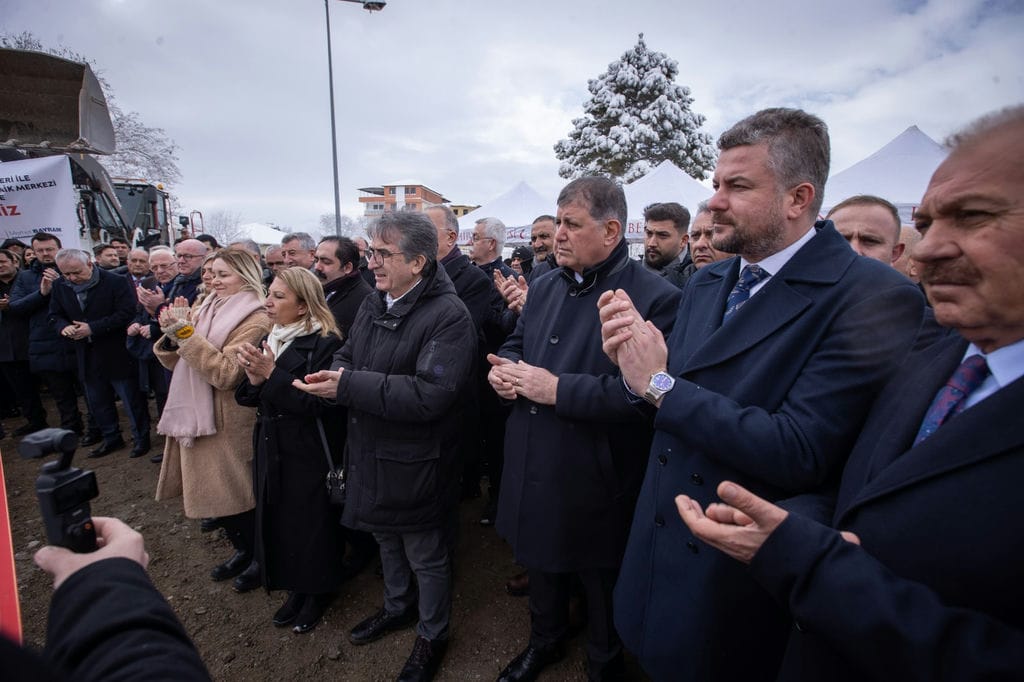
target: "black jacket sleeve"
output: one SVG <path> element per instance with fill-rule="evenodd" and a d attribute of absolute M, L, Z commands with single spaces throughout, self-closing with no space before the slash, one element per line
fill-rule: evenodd
<path fill-rule="evenodd" d="M 160 680 L 209 680 L 210 676 L 197 651 L 170 606 L 152 584 L 143 568 L 129 559 L 113 558 L 90 564 L 70 576 L 55 592 L 51 603 L 44 657 L 68 678 L 80 682 L 95 680 L 111 681 Z"/>

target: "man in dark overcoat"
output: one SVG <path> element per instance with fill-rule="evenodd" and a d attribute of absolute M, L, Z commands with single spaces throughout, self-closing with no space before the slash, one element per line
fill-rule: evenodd
<path fill-rule="evenodd" d="M 949 156 L 937 169 L 914 216 L 924 237 L 911 252 L 939 323 L 956 331 L 910 356 L 881 393 L 847 462 L 833 513 L 818 520 L 784 509 L 730 484 L 718 490 L 730 507 L 718 504 L 705 515 L 697 503 L 681 497 L 677 504 L 685 521 L 703 539 L 749 565 L 755 579 L 789 609 L 794 622 L 780 680 L 1017 680 L 1024 671 L 1024 587 L 1019 577 L 1024 563 L 1024 515 L 1019 514 L 1019 488 L 1024 469 L 1024 431 L 1019 422 L 1024 399 L 1024 194 L 1024 107 L 1019 105 L 985 117 L 954 137 Z"/>
<path fill-rule="evenodd" d="M 875 395 L 911 347 L 923 317 L 923 300 L 913 283 L 883 264 L 857 256 L 829 221 L 815 222 L 829 166 L 829 138 L 824 121 L 794 109 L 767 109 L 742 120 L 721 136 L 711 201 L 716 247 L 739 255 L 701 268 L 689 281 L 668 345 L 635 320 L 618 295 L 602 301 L 606 347 L 633 391 L 657 406 L 656 432 L 615 595 L 617 632 L 654 680 L 774 680 L 784 647 L 787 627 L 785 614 L 734 560 L 698 541 L 679 519 L 673 499 L 682 491 L 707 504 L 719 482 L 728 477 L 773 500 L 834 485 Z M 625 341 L 614 328 L 621 323 L 628 337 Z"/>
<path fill-rule="evenodd" d="M 114 393 L 119 396 L 128 412 L 134 443 L 130 456 L 139 457 L 150 449 L 150 419 L 146 402 L 139 389 L 137 363 L 126 348 L 126 329 L 135 315 L 137 298 L 128 279 L 95 266 L 86 252 L 75 249 L 62 249 L 55 259 L 63 277 L 54 285 L 50 303 L 50 322 L 54 333 L 73 341 L 78 361 L 79 376 L 84 384 L 90 409 L 103 438 L 103 444 L 90 452 L 90 457 L 101 457 L 123 447 L 125 443 L 121 436 Z"/>
<path fill-rule="evenodd" d="M 561 269 L 534 281 L 515 330 L 491 361 L 490 383 L 498 395 L 514 402 L 506 431 L 504 469 L 497 521 L 498 532 L 511 543 L 517 562 L 529 569 L 531 628 L 529 646 L 500 673 L 503 680 L 533 679 L 542 668 L 560 657 L 567 633 L 569 589 L 572 573 L 580 577 L 588 608 L 587 654 L 590 679 L 612 679 L 622 671 L 622 647 L 612 625 L 611 597 L 645 463 L 644 452 L 650 443 L 650 416 L 643 406 L 629 403 L 620 374 L 602 351 L 597 301 L 603 291 L 625 289 L 635 297 L 644 316 L 669 331 L 681 295 L 678 289 L 629 258 L 623 230 L 628 214 L 622 187 L 603 177 L 585 177 L 569 183 L 558 196 L 555 254 Z"/>

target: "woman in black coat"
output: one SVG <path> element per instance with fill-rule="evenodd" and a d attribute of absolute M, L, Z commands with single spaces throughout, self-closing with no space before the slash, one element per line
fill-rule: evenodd
<path fill-rule="evenodd" d="M 260 349 L 247 344 L 237 356 L 247 376 L 235 392 L 238 404 L 258 407 L 254 436 L 253 478 L 256 498 L 256 557 L 262 569 L 264 586 L 269 590 L 287 589 L 288 598 L 272 619 L 278 627 L 293 624 L 295 633 L 309 632 L 316 626 L 339 585 L 345 543 L 339 523 L 339 509 L 330 505 L 325 484 L 330 450 L 335 450 L 340 463 L 344 421 L 335 408 L 293 387 L 292 380 L 331 366 L 331 357 L 341 344 L 333 317 L 325 303 L 322 286 L 313 274 L 299 267 L 280 271 L 270 286 L 265 307 L 275 325 Z"/>

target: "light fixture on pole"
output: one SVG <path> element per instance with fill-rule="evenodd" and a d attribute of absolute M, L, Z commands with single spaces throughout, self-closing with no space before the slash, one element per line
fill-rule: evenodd
<path fill-rule="evenodd" d="M 329 84 L 331 131 L 335 213 L 335 230 L 337 236 L 341 236 L 340 196 L 336 132 L 335 105 L 333 86 L 333 65 L 331 43 L 329 0 L 324 0 L 326 20 Z M 339 0 L 345 2 L 353 2 L 362 5 L 368 12 L 381 11 L 387 3 L 383 1 L 359 0 Z"/>

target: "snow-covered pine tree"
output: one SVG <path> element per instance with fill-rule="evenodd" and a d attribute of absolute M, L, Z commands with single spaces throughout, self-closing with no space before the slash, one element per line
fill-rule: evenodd
<path fill-rule="evenodd" d="M 563 161 L 558 173 L 566 179 L 591 174 L 609 175 L 626 182 L 638 179 L 663 160 L 669 160 L 695 178 L 702 179 L 713 169 L 717 157 L 710 135 L 699 130 L 706 118 L 690 109 L 693 101 L 689 88 L 674 83 L 679 71 L 677 62 L 663 53 L 648 50 L 641 33 L 636 45 L 597 78 L 589 80 L 588 88 L 592 96 L 584 105 L 585 116 L 574 119 L 568 138 L 559 141 L 554 147 L 558 159 Z"/>

